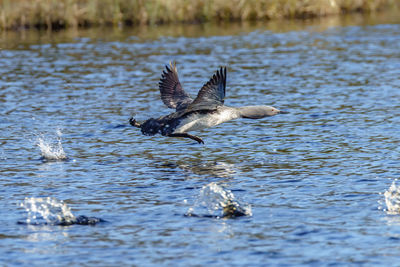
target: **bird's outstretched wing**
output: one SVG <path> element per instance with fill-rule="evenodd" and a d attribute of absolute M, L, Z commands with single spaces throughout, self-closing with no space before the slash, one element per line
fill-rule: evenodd
<path fill-rule="evenodd" d="M 161 98 L 163 102 L 167 107 L 179 110 L 185 109 L 193 100 L 183 89 L 180 83 L 175 62 L 170 62 L 170 66 L 166 65 L 166 70 L 163 71 L 159 84 L 159 89 L 161 94 Z"/>
<path fill-rule="evenodd" d="M 219 106 L 223 105 L 225 96 L 226 80 L 226 67 L 221 67 L 213 76 L 200 90 L 197 96 L 193 102 L 187 107 L 188 111 L 207 110 L 211 110 L 215 109 Z"/>

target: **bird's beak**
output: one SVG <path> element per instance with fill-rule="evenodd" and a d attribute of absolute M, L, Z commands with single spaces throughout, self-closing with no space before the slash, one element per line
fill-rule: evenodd
<path fill-rule="evenodd" d="M 279 114 L 289 114 L 291 112 L 285 111 L 279 111 L 278 115 Z"/>

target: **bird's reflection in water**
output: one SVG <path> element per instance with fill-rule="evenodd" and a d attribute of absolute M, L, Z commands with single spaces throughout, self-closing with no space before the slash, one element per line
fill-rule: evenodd
<path fill-rule="evenodd" d="M 169 170 L 174 169 L 178 169 L 186 173 L 190 173 L 202 176 L 212 177 L 219 178 L 232 178 L 234 174 L 238 174 L 238 170 L 233 163 L 231 164 L 223 162 L 216 161 L 190 162 L 181 162 L 179 161 L 174 163 L 172 162 L 166 162 L 161 164 L 161 166 Z"/>

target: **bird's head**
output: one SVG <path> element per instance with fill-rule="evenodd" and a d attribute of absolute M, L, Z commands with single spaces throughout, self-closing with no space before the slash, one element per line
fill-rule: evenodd
<path fill-rule="evenodd" d="M 261 105 L 259 106 L 249 106 L 241 107 L 240 109 L 240 113 L 243 118 L 257 119 L 262 118 L 269 116 L 273 116 L 279 114 L 286 114 L 289 112 L 283 111 L 271 106 Z"/>

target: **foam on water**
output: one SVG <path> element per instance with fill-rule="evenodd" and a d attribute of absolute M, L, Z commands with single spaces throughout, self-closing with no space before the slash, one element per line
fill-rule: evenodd
<path fill-rule="evenodd" d="M 229 218 L 243 216 L 252 216 L 251 206 L 248 204 L 243 204 L 236 200 L 234 194 L 230 190 L 226 189 L 214 182 L 212 182 L 202 187 L 202 188 L 194 206 L 189 209 L 187 213 L 188 216 L 201 216 L 223 218 Z M 205 212 L 207 214 L 201 215 L 198 214 Z"/>
<path fill-rule="evenodd" d="M 393 215 L 400 214 L 400 186 L 395 185 L 396 184 L 394 180 L 388 190 L 387 189 L 384 193 L 386 208 L 385 210 L 387 214 Z"/>
<path fill-rule="evenodd" d="M 42 135 L 37 138 L 37 145 L 39 148 L 41 152 L 42 157 L 46 160 L 63 160 L 67 159 L 66 153 L 64 151 L 61 140 L 62 133 L 60 129 L 57 129 L 56 133 L 57 135 L 57 141 L 55 142 L 50 138 L 46 138 Z"/>
<path fill-rule="evenodd" d="M 27 198 L 20 204 L 27 212 L 26 224 L 40 225 L 45 224 L 57 225 L 62 224 L 71 224 L 76 221 L 76 217 L 72 213 L 69 207 L 64 202 L 51 197 L 39 198 L 30 197 L 32 198 Z"/>

